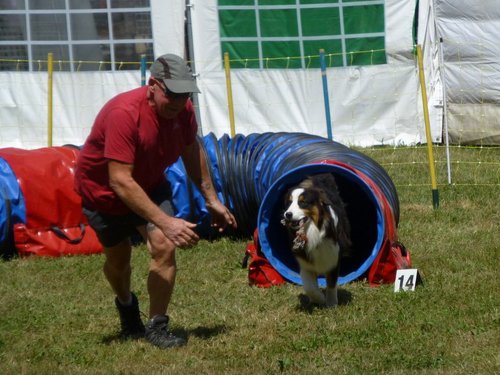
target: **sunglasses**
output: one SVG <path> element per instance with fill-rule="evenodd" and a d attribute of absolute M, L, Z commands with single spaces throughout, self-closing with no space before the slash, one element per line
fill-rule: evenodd
<path fill-rule="evenodd" d="M 165 86 L 164 92 L 167 97 L 173 99 L 173 100 L 178 99 L 187 99 L 191 97 L 191 93 L 177 93 L 173 92 L 166 87 Z"/>

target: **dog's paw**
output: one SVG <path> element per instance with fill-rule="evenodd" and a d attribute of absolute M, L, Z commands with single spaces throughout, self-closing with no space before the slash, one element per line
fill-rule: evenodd
<path fill-rule="evenodd" d="M 324 307 L 324 305 L 319 305 L 311 302 L 310 298 L 305 294 L 301 294 L 298 296 L 299 304 L 301 309 L 308 312 L 308 313 L 312 313 L 315 309 Z"/>
<path fill-rule="evenodd" d="M 318 289 L 319 290 L 308 291 L 306 294 L 312 304 L 323 306 L 327 303 L 326 302 L 325 296 L 322 291 Z"/>
<path fill-rule="evenodd" d="M 338 304 L 338 300 L 337 289 L 335 288 L 329 289 L 331 288 L 327 288 L 326 291 L 326 302 L 325 304 L 327 308 L 332 308 L 337 306 Z"/>
<path fill-rule="evenodd" d="M 328 308 L 334 308 L 338 306 L 338 301 L 326 301 L 325 307 Z"/>

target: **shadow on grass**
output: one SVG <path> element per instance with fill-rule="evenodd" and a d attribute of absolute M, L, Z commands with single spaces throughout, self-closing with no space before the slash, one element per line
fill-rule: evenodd
<path fill-rule="evenodd" d="M 215 336 L 228 332 L 228 327 L 225 325 L 215 325 L 217 326 L 209 327 L 202 327 L 200 326 L 191 330 L 183 330 L 178 333 L 184 332 L 188 337 L 191 336 L 195 336 L 202 339 L 208 339 Z"/>
<path fill-rule="evenodd" d="M 193 329 L 188 330 L 180 328 L 171 330 L 171 333 L 176 336 L 181 337 L 187 340 L 190 336 L 194 336 L 203 339 L 208 339 L 217 335 L 225 333 L 228 331 L 228 327 L 224 325 L 218 325 L 211 327 L 202 327 L 200 326 Z M 101 340 L 102 343 L 106 345 L 110 345 L 117 342 L 121 342 L 141 340 L 142 338 L 130 338 L 123 337 L 118 331 L 117 333 L 109 335 L 104 336 Z"/>
<path fill-rule="evenodd" d="M 114 343 L 117 343 L 131 341 L 137 341 L 142 339 L 141 337 L 137 338 L 127 337 L 122 336 L 118 331 L 117 333 L 103 336 L 100 342 L 106 345 L 110 345 Z"/>
<path fill-rule="evenodd" d="M 304 294 L 299 294 L 298 298 L 299 300 L 299 305 L 297 306 L 297 310 L 305 312 L 310 314 L 314 312 L 314 310 L 319 309 L 325 309 L 327 307 L 311 303 L 308 297 Z M 338 289 L 338 306 L 346 305 L 350 303 L 352 299 L 352 293 L 346 290 L 342 289 Z"/>

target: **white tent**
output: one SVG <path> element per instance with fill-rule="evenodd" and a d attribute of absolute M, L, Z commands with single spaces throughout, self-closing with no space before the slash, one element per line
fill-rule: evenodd
<path fill-rule="evenodd" d="M 446 89 L 447 119 L 450 140 L 455 143 L 466 144 L 500 144 L 500 45 L 497 38 L 500 27 L 500 3 L 496 0 L 484 0 L 480 1 L 472 0 L 455 1 L 447 0 L 435 0 L 437 35 L 442 38 L 444 80 Z"/>
<path fill-rule="evenodd" d="M 327 69 L 333 138 L 348 145 L 413 144 L 425 141 L 416 59 L 412 52 L 414 44 L 412 29 L 416 6 L 414 1 L 385 0 L 385 44 L 387 64 L 364 66 L 351 66 Z M 290 131 L 303 132 L 326 136 L 327 132 L 321 75 L 320 69 L 233 69 L 231 73 L 234 102 L 236 132 L 246 134 L 254 132 L 275 131 Z M 217 136 L 230 131 L 226 94 L 226 85 L 221 57 L 221 46 L 217 0 L 206 0 L 192 8 L 194 54 L 199 85 L 203 94 L 199 96 L 201 119 L 204 132 L 214 132 Z M 441 142 L 441 110 L 430 103 L 433 141 Z"/>
<path fill-rule="evenodd" d="M 500 9 L 493 0 L 477 2 L 472 0 L 458 2 L 439 0 L 421 0 L 417 0 L 368 0 L 364 2 L 334 2 L 339 7 L 348 4 L 384 6 L 383 34 L 386 60 L 384 64 L 339 66 L 326 68 L 333 139 L 349 145 L 413 144 L 426 142 L 416 57 L 414 53 L 414 20 L 417 13 L 418 26 L 417 41 L 423 47 L 428 102 L 433 142 L 442 142 L 443 108 L 447 103 L 447 122 L 452 142 L 500 143 L 499 126 L 500 49 L 493 39 L 499 27 Z M 244 134 L 272 131 L 303 132 L 326 136 L 327 131 L 321 72 L 319 68 L 270 68 L 263 66 L 256 68 L 231 68 L 236 132 Z M 223 64 L 219 10 L 229 0 L 179 1 L 151 0 L 152 25 L 155 55 L 171 52 L 187 56 L 185 48 L 185 20 L 189 20 L 187 30 L 192 30 L 190 55 L 202 94 L 197 97 L 198 110 L 202 133 L 214 132 L 218 137 L 230 131 L 225 72 Z M 140 85 L 140 73 L 135 71 L 54 73 L 54 114 L 53 145 L 82 144 L 101 105 L 117 93 Z M 0 147 L 36 148 L 47 145 L 47 72 L 0 72 Z M 290 7 L 310 2 L 280 1 Z M 242 1 L 251 8 L 258 2 Z M 439 60 L 442 45 L 444 61 Z"/>

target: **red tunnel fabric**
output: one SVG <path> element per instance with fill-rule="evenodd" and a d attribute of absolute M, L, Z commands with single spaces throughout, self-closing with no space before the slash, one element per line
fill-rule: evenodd
<path fill-rule="evenodd" d="M 63 147 L 42 148 L 33 150 L 10 148 L 0 149 L 0 157 L 4 158 L 9 164 L 16 176 L 25 200 L 26 208 L 26 223 L 19 223 L 14 225 L 14 240 L 16 248 L 20 256 L 34 255 L 47 256 L 55 256 L 102 253 L 102 247 L 94 231 L 88 224 L 86 218 L 82 212 L 81 198 L 74 190 L 74 169 L 79 150 L 74 147 Z"/>

